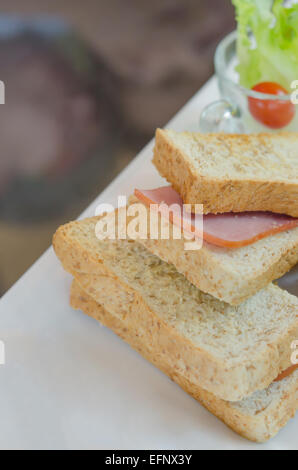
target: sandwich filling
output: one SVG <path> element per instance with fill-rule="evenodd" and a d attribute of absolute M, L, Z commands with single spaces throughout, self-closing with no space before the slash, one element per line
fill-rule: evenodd
<path fill-rule="evenodd" d="M 275 382 L 277 382 L 281 381 L 289 376 L 293 373 L 298 369 L 298 364 L 296 364 L 287 369 L 278 376 L 275 380 Z"/>
<path fill-rule="evenodd" d="M 183 211 L 183 201 L 180 195 L 170 185 L 152 190 L 142 190 L 136 189 L 134 193 L 138 200 L 143 203 L 149 208 L 153 205 L 158 206 L 162 216 L 165 205 L 171 210 L 167 212 L 172 223 L 181 227 L 186 231 L 211 244 L 217 246 L 229 248 L 235 248 L 249 245 L 254 243 L 263 238 L 298 227 L 298 219 L 285 215 L 268 212 L 253 212 L 231 213 L 202 215 Z M 198 231 L 199 223 L 196 223 L 196 219 L 203 217 L 203 233 Z"/>

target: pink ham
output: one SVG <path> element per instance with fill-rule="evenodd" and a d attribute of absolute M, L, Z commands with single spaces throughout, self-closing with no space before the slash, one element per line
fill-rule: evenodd
<path fill-rule="evenodd" d="M 249 245 L 261 239 L 277 233 L 291 229 L 298 226 L 298 220 L 289 216 L 265 212 L 245 212 L 241 213 L 208 214 L 203 216 L 203 238 L 207 242 L 217 246 L 234 248 Z M 191 232 L 201 239 L 202 233 L 196 228 L 201 226 L 196 221 L 196 217 L 202 217 L 202 215 L 188 214 L 184 211 L 183 221 L 179 215 L 182 214 L 183 202 L 181 197 L 171 186 L 167 186 L 152 190 L 135 190 L 135 196 L 148 207 L 152 204 L 166 204 L 168 207 L 174 204 L 180 207 L 180 210 L 174 210 L 174 217 L 171 217 L 172 222 L 177 225 L 183 226 L 185 230 Z"/>

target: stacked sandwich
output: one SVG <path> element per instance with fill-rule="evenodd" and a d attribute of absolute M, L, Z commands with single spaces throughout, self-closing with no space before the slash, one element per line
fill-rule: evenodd
<path fill-rule="evenodd" d="M 54 238 L 54 248 L 64 267 L 74 278 L 71 293 L 71 305 L 106 325 L 181 386 L 186 391 L 238 433 L 252 441 L 263 442 L 274 436 L 296 412 L 298 401 L 298 369 L 293 363 L 293 343 L 298 340 L 298 298 L 271 283 L 290 270 L 298 262 L 298 140 L 296 134 L 254 135 L 207 135 L 157 130 L 153 163 L 171 185 L 151 191 L 138 188 L 130 201 L 130 205 L 141 204 L 149 218 L 151 208 L 173 203 L 190 205 L 194 213 L 197 204 L 203 205 L 203 232 L 193 234 L 196 240 L 203 239 L 201 249 L 185 250 L 185 241 L 190 239 L 184 231 L 180 239 L 174 236 L 174 224 L 183 224 L 183 216 L 170 219 L 169 240 L 150 236 L 150 224 L 147 224 L 148 236 L 137 236 L 133 239 L 106 239 L 98 234 L 98 217 L 71 223 L 59 228 Z M 189 212 L 187 219 L 192 227 L 197 214 Z M 160 227 L 164 213 L 158 211 Z"/>

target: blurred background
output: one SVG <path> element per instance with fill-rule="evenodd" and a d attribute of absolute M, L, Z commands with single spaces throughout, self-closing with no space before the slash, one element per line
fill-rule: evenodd
<path fill-rule="evenodd" d="M 57 226 L 78 216 L 83 210 L 128 163 L 151 138 L 156 127 L 164 125 L 213 73 L 213 57 L 216 46 L 221 38 L 234 29 L 234 11 L 229 0 L 0 0 L 0 78 L 6 85 L 6 104 L 0 106 L 0 297 L 51 243 L 51 237 Z"/>

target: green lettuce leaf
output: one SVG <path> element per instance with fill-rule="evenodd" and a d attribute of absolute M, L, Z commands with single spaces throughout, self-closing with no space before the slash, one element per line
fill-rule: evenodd
<path fill-rule="evenodd" d="M 236 70 L 239 72 L 241 85 L 250 88 L 261 82 L 269 81 L 278 83 L 291 92 L 291 84 L 294 80 L 298 80 L 298 3 L 292 3 L 290 7 L 284 7 L 284 0 L 231 0 L 236 9 L 236 17 L 238 24 L 237 52 L 239 63 Z"/>

